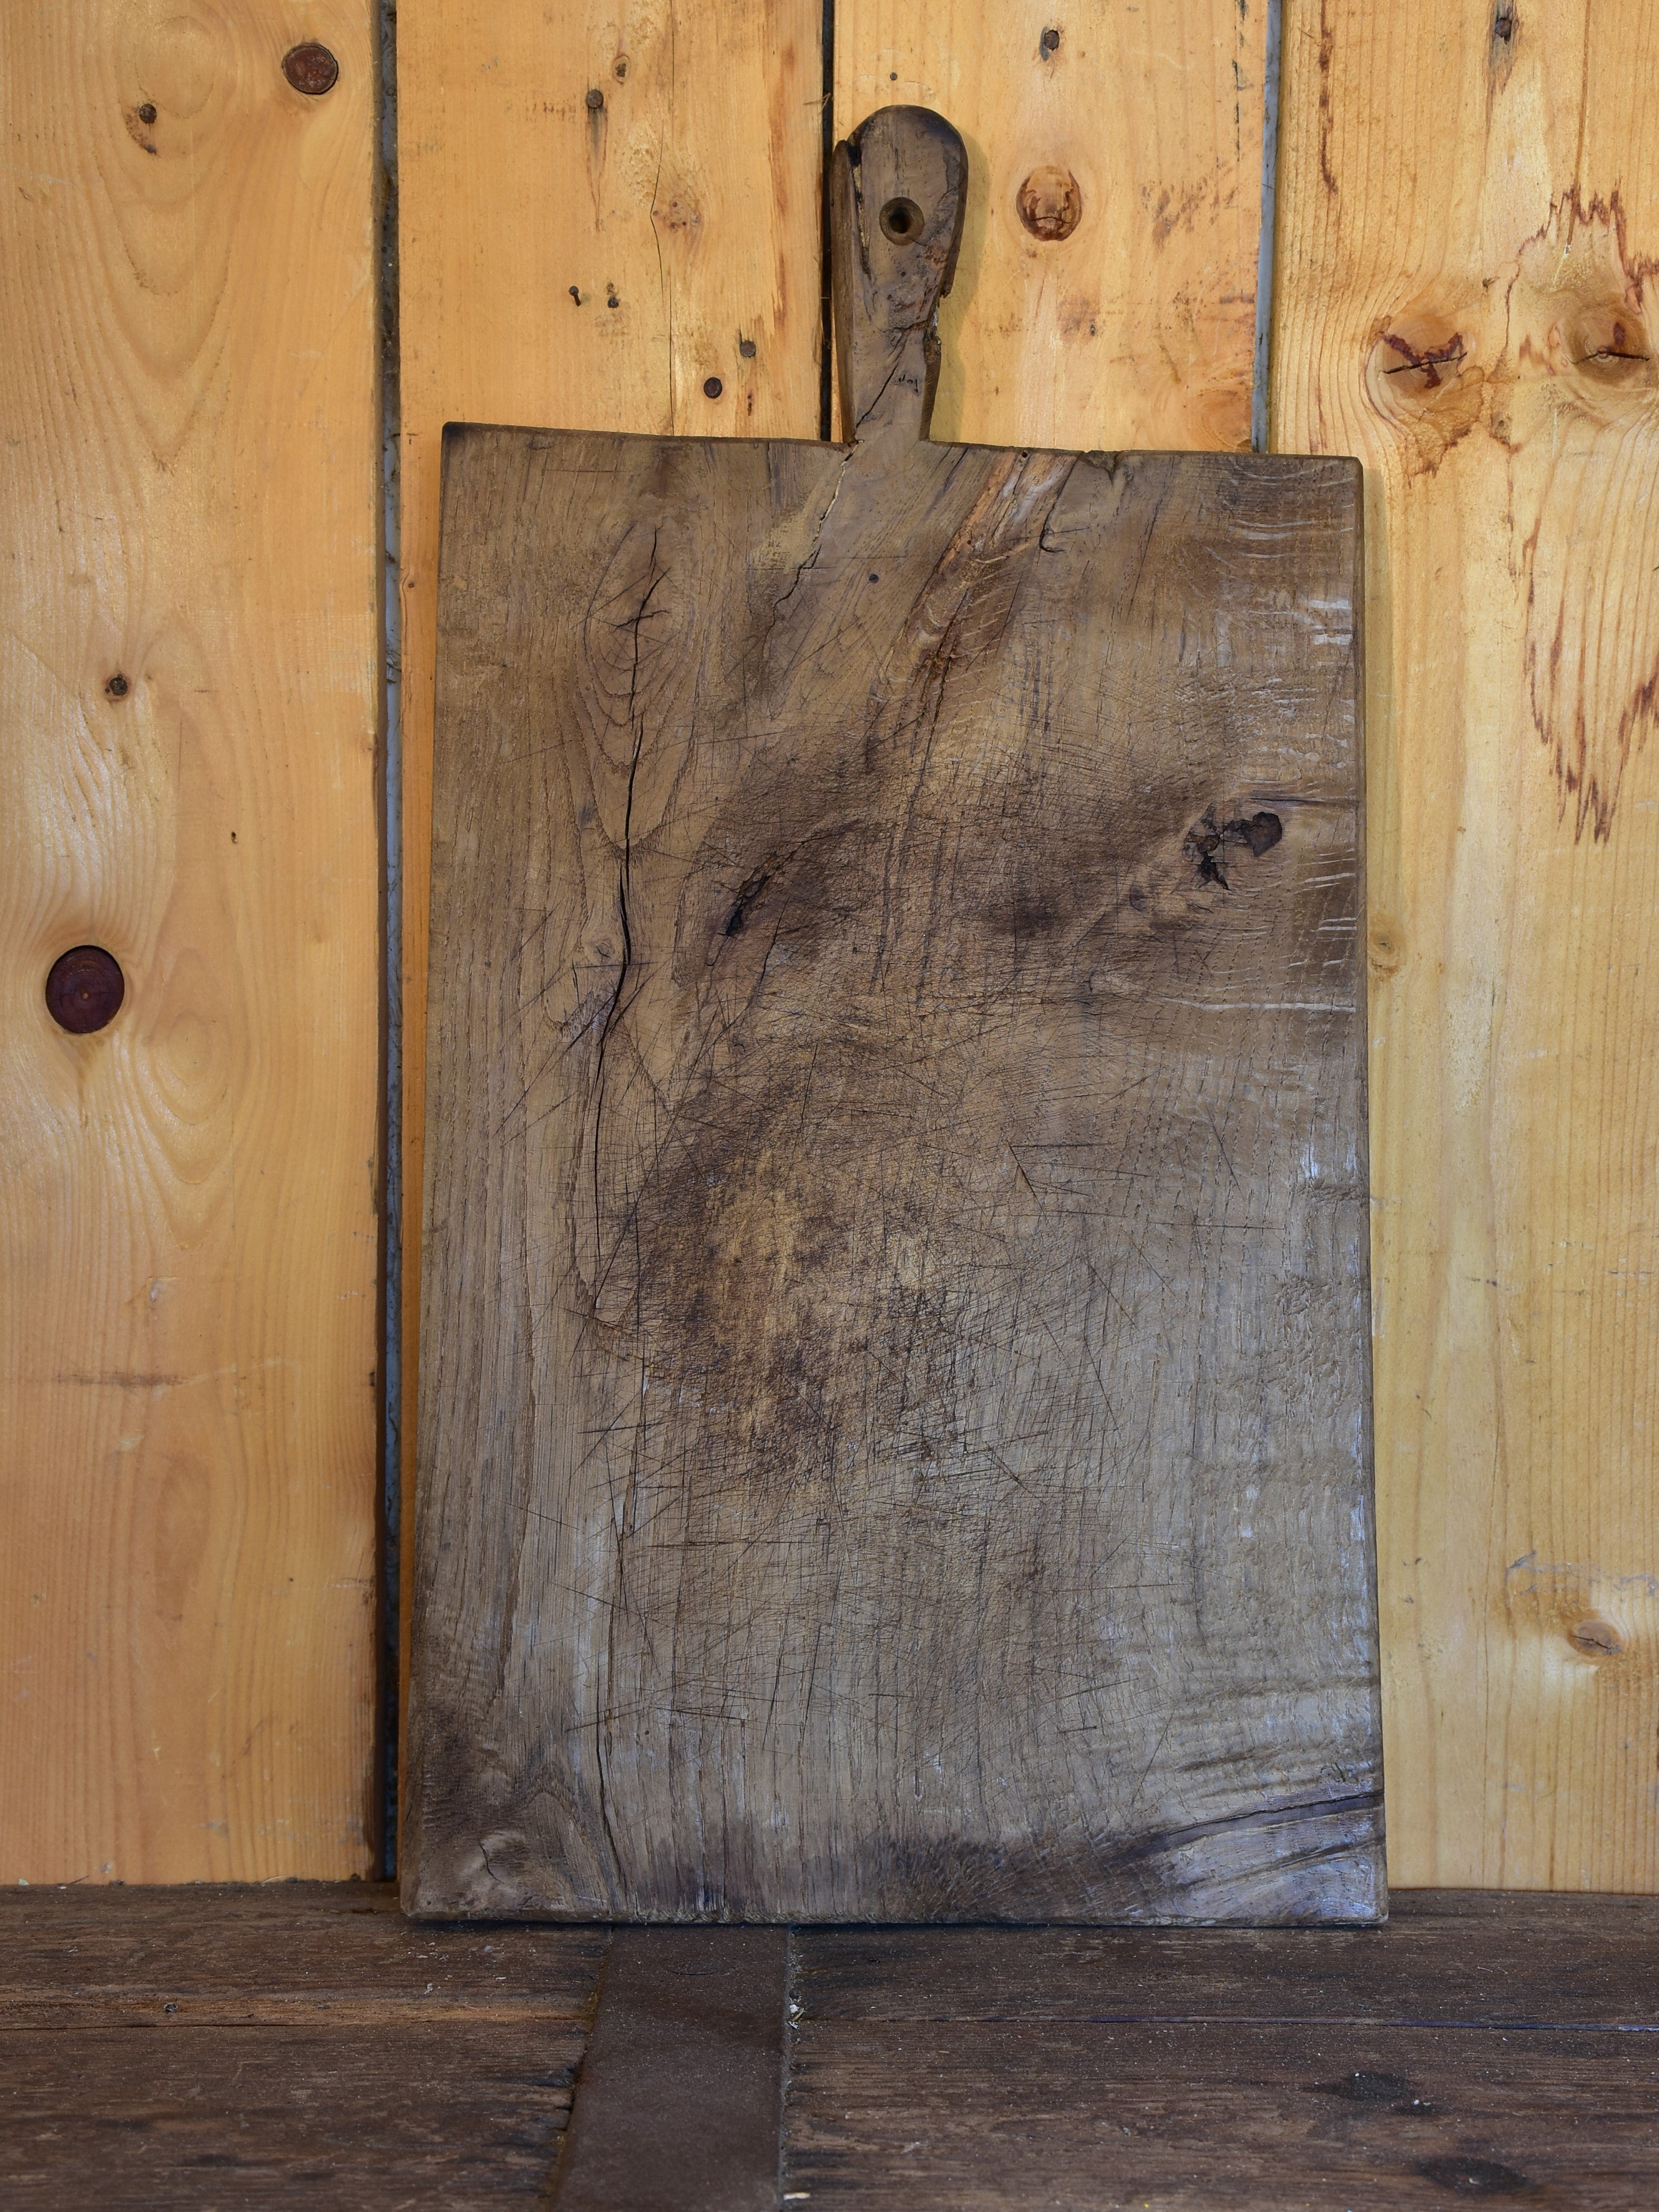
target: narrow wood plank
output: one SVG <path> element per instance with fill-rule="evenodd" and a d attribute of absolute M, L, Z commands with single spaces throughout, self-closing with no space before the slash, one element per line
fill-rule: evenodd
<path fill-rule="evenodd" d="M 611 1943 L 581 2076 L 580 2094 L 553 2200 L 559 2212 L 773 2212 L 778 2200 L 787 2028 L 788 1937 L 785 1930 L 672 1929 L 619 1931 Z"/>
<path fill-rule="evenodd" d="M 494 2016 L 586 2021 L 607 1936 L 602 1929 L 418 1926 L 401 1915 L 391 1884 L 287 1884 L 240 1887 L 27 1889 L 0 1892 L 0 2020 L 56 2025 L 271 2021 L 326 2014 L 331 2023 L 416 2012 L 422 2018 Z"/>
<path fill-rule="evenodd" d="M 636 0 L 621 15 L 591 0 L 552 9 L 538 0 L 407 0 L 398 11 L 404 834 L 404 1452 L 411 1483 L 416 1431 L 431 764 L 441 427 L 451 419 L 707 434 L 816 435 L 819 423 L 821 0 Z M 413 1514 L 405 1502 L 404 1588 L 410 1586 Z"/>
<path fill-rule="evenodd" d="M 1041 2023 L 819 2025 L 803 2018 L 793 2042 L 783 2203 L 852 2202 L 869 2212 L 1002 2212 L 1011 2203 L 1058 2208 L 1060 2212 L 1417 2212 L 1465 2197 L 1512 2200 L 1557 2212 L 1624 2212 L 1659 2197 L 1659 2036 L 1318 2026 L 1054 2026 Z"/>
<path fill-rule="evenodd" d="M 601 1929 L 413 1927 L 386 1885 L 284 1883 L 253 1887 L 23 1889 L 0 1893 L 0 2193 L 9 2207 L 182 2208 L 327 2203 L 388 2212 L 415 2203 L 461 2208 L 546 2199 L 593 2003 L 607 1935 Z"/>
<path fill-rule="evenodd" d="M 0 1249 L 5 1253 L 0 1343 L 0 1879 L 156 1880 L 361 1872 L 371 1861 L 375 1610 L 379 897 L 374 773 L 379 699 L 374 9 L 368 0 L 314 0 L 283 14 L 256 0 L 88 1 L 69 9 L 9 8 L 0 28 L 9 169 L 0 224 L 8 280 L 0 482 L 6 602 L 0 638 Z M 125 971 L 125 1003 L 106 1029 L 70 1035 L 49 1016 L 45 986 L 60 953 L 92 942 Z M 303 32 L 333 50 L 339 81 L 313 98 L 285 82 L 283 54 Z"/>
<path fill-rule="evenodd" d="M 799 1941 L 795 1989 L 805 2014 L 816 2021 L 1218 2021 L 1526 2027 L 1585 2026 L 1659 2030 L 1659 1902 L 1640 1898 L 1568 1898 L 1471 1892 L 1397 1893 L 1385 1928 L 1291 1936 L 1273 1930 L 1165 1930 L 1155 1942 L 1131 1930 L 805 1930 Z"/>
<path fill-rule="evenodd" d="M 203 2027 L 167 2019 L 155 2027 L 0 2032 L 0 2187 L 10 2212 L 60 2212 L 69 2204 L 107 2207 L 113 2212 L 214 2212 L 226 2206 L 342 2205 L 360 2212 L 398 2212 L 428 2203 L 459 2212 L 507 2203 L 544 2203 L 567 2122 L 584 2036 L 574 2025 L 380 2019 L 346 2029 L 305 2021 Z"/>
<path fill-rule="evenodd" d="M 947 113 L 969 141 L 972 199 L 958 276 L 943 314 L 945 359 L 936 429 L 942 438 L 1073 447 L 1240 448 L 1249 447 L 1261 195 L 1266 0 L 1093 0 L 1060 11 L 1030 0 L 838 0 L 835 28 L 835 118 L 840 136 L 888 102 L 915 101 Z"/>
<path fill-rule="evenodd" d="M 1368 1919 L 1380 1911 L 1369 1486 L 1362 1018 L 1358 1004 L 1357 479 L 1347 466 L 1218 457 L 1013 453 L 928 443 L 929 299 L 946 276 L 960 212 L 961 143 L 923 110 L 890 110 L 836 155 L 837 314 L 854 447 L 456 428 L 447 436 L 435 826 L 420 1516 L 405 1898 L 420 1912 L 740 1919 Z"/>
<path fill-rule="evenodd" d="M 1648 0 L 1494 9 L 1488 0 L 1287 0 L 1273 434 L 1283 450 L 1358 453 L 1368 481 L 1376 1407 L 1391 1865 L 1395 1881 L 1628 1891 L 1659 1887 L 1659 1492 L 1652 1480 L 1659 1368 L 1654 1160 L 1659 1152 L 1659 1006 L 1650 984 L 1659 940 L 1659 749 L 1648 743 L 1659 698 L 1659 383 L 1650 286 L 1659 242 L 1659 13 Z"/>

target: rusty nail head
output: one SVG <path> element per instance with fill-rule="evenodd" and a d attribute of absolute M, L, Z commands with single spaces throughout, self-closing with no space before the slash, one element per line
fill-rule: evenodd
<path fill-rule="evenodd" d="M 296 91 L 311 97 L 321 96 L 331 90 L 338 79 L 339 67 L 336 57 L 326 46 L 317 41 L 306 41 L 290 49 L 283 58 L 283 69 L 287 81 Z"/>
<path fill-rule="evenodd" d="M 137 119 L 147 126 L 154 125 L 157 119 L 158 112 L 154 103 L 146 101 L 140 105 L 137 110 Z"/>
<path fill-rule="evenodd" d="M 82 945 L 65 951 L 54 962 L 47 978 L 45 994 L 49 1012 L 60 1027 L 71 1034 L 86 1035 L 104 1028 L 118 1013 L 125 998 L 125 979 L 118 963 L 108 951 L 99 946 Z"/>
<path fill-rule="evenodd" d="M 705 396 L 711 399 L 717 399 L 721 396 L 723 390 L 723 381 L 717 376 L 711 376 L 705 380 L 702 388 Z"/>
<path fill-rule="evenodd" d="M 123 672 L 117 672 L 108 680 L 105 687 L 106 694 L 112 700 L 121 700 L 128 695 L 130 689 L 129 681 Z"/>
<path fill-rule="evenodd" d="M 586 94 L 586 106 L 590 112 L 597 113 L 604 109 L 605 104 L 604 91 L 596 86 L 589 89 Z"/>

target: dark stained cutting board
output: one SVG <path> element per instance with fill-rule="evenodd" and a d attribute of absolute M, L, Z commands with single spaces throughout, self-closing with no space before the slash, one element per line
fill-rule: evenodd
<path fill-rule="evenodd" d="M 965 173 L 959 140 L 938 118 L 902 108 L 872 117 L 836 161 L 844 446 L 452 428 L 445 448 L 413 1694 L 404 1897 L 416 1913 L 669 1919 L 1369 1920 L 1384 1910 L 1370 1470 L 1357 466 L 1340 460 L 1007 451 L 929 444 L 936 301 L 954 260 Z"/>

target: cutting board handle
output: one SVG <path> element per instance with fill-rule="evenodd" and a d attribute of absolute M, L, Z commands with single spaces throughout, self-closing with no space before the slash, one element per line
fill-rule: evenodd
<path fill-rule="evenodd" d="M 842 436 L 863 443 L 884 433 L 915 440 L 928 437 L 939 367 L 937 307 L 951 287 L 963 230 L 968 162 L 962 137 L 943 117 L 922 106 L 893 106 L 873 112 L 834 149 L 831 174 L 831 276 Z"/>

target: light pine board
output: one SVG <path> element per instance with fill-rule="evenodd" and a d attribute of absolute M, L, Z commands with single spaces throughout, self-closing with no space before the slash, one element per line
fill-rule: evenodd
<path fill-rule="evenodd" d="M 947 114 L 968 142 L 970 207 L 956 284 L 940 314 L 945 362 L 934 431 L 942 438 L 1060 447 L 1244 449 L 1249 443 L 1261 166 L 1266 0 L 1093 0 L 1060 9 L 1033 0 L 838 0 L 835 29 L 836 135 L 887 102 L 914 101 Z M 1019 219 L 1021 186 L 1055 177 L 1073 179 L 1081 204 L 1075 228 L 1063 240 L 1036 237 Z"/>
<path fill-rule="evenodd" d="M 348 1875 L 369 1866 L 375 1626 L 378 855 L 374 790 L 379 632 L 373 9 L 356 0 L 279 10 L 248 0 L 124 6 L 4 10 L 6 342 L 0 356 L 5 619 L 0 655 L 0 1880 L 173 1880 Z M 58 953 L 87 939 L 107 945 L 125 969 L 126 1003 L 108 1030 L 75 1038 L 48 1018 L 42 985 Z M 283 81 L 283 52 L 307 33 L 335 50 L 341 80 L 326 99 L 304 99 Z"/>
<path fill-rule="evenodd" d="M 819 0 L 636 0 L 624 9 L 515 0 L 405 0 L 398 14 L 404 833 L 404 1455 L 411 1480 L 416 1425 L 428 857 L 441 428 L 451 419 L 680 434 L 815 436 L 819 421 L 821 59 Z M 403 1517 L 407 1571 L 414 1514 Z M 711 375 L 723 385 L 718 401 L 703 393 Z"/>
<path fill-rule="evenodd" d="M 1659 749 L 1650 743 L 1659 682 L 1659 336 L 1652 278 L 1659 250 L 1659 9 L 1648 0 L 1569 0 L 1551 7 L 1286 0 L 1273 435 L 1282 450 L 1359 454 L 1367 471 L 1376 1409 L 1391 1875 L 1396 1881 L 1631 1890 L 1659 1886 L 1659 1273 L 1655 1182 L 1659 1139 Z"/>

